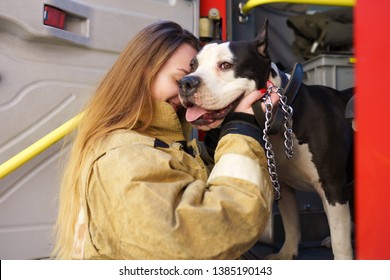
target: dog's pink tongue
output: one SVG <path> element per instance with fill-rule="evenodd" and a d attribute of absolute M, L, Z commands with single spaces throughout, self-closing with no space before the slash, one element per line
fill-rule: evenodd
<path fill-rule="evenodd" d="M 188 122 L 192 122 L 196 120 L 206 113 L 210 112 L 209 111 L 200 107 L 196 106 L 191 106 L 193 107 L 188 107 L 186 111 L 186 119 Z"/>

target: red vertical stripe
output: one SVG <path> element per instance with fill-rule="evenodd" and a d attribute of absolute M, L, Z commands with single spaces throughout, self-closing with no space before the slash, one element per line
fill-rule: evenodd
<path fill-rule="evenodd" d="M 390 132 L 390 92 L 389 88 L 390 80 L 390 38 L 387 33 L 390 25 L 390 1 L 386 0 L 369 1 L 365 0 L 358 0 L 355 9 L 355 41 L 357 62 L 356 67 L 356 81 L 357 86 L 356 107 L 357 130 L 356 137 L 356 203 L 357 207 L 356 211 L 357 259 L 390 259 Z"/>

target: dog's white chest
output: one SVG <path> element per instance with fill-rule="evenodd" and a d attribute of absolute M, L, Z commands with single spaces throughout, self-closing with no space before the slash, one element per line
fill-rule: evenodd
<path fill-rule="evenodd" d="M 282 181 L 300 191 L 316 191 L 319 186 L 319 176 L 316 168 L 312 160 L 312 155 L 307 144 L 299 145 L 295 135 L 293 137 L 294 144 L 293 148 L 294 154 L 292 158 L 288 159 L 287 158 L 284 151 L 284 139 L 278 135 L 270 136 L 271 141 L 275 155 L 276 167 L 279 180 Z"/>

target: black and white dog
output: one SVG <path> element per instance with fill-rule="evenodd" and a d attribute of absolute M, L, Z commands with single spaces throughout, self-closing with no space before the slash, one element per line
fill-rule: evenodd
<path fill-rule="evenodd" d="M 309 86 L 301 83 L 294 100 L 291 105 L 293 109 L 293 140 L 294 154 L 291 159 L 287 159 L 284 153 L 284 137 L 282 132 L 270 136 L 275 158 L 281 189 L 281 198 L 278 203 L 285 231 L 285 241 L 279 253 L 270 255 L 268 259 L 292 259 L 298 255 L 298 246 L 301 238 L 300 225 L 295 190 L 317 192 L 321 198 L 329 223 L 334 259 L 353 259 L 353 250 L 351 238 L 352 225 L 350 208 L 351 188 L 348 184 L 352 179 L 353 132 L 350 121 L 344 117 L 346 104 L 353 95 L 352 90 L 339 91 L 325 86 Z M 192 72 L 179 81 L 180 98 L 187 111 L 188 121 L 198 126 L 222 119 L 231 111 L 242 97 L 257 89 L 265 88 L 269 82 L 278 87 L 282 87 L 282 74 L 271 60 L 267 48 L 267 21 L 253 42 L 239 41 L 212 43 L 205 46 L 192 61 Z"/>

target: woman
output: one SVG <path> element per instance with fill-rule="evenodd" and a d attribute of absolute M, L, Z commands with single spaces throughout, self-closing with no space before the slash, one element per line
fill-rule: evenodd
<path fill-rule="evenodd" d="M 238 133 L 223 132 L 215 152 L 215 167 L 210 175 L 200 156 L 195 140 L 189 141 L 191 128 L 184 118 L 184 110 L 179 102 L 177 81 L 190 71 L 190 62 L 199 49 L 197 38 L 175 23 L 163 21 L 150 25 L 138 33 L 131 41 L 102 81 L 86 109 L 76 137 L 61 188 L 59 212 L 56 226 L 57 240 L 53 256 L 63 259 L 235 259 L 245 252 L 256 242 L 270 215 L 272 192 L 260 138 L 252 137 Z M 252 117 L 251 104 L 262 96 L 254 92 L 235 109 L 245 118 L 232 118 L 223 125 L 221 130 L 247 124 L 249 130 L 258 130 L 261 136 L 259 128 L 243 119 Z M 212 128 L 217 124 L 210 124 L 206 129 Z"/>

